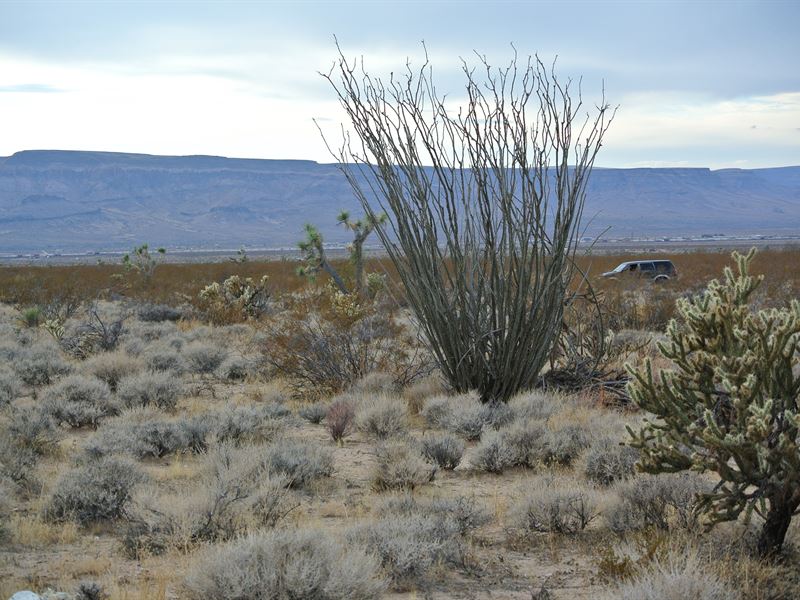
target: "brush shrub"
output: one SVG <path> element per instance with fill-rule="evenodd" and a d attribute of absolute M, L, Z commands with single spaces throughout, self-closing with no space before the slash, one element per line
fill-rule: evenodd
<path fill-rule="evenodd" d="M 601 485 L 609 485 L 615 482 L 627 479 L 635 475 L 635 464 L 639 457 L 639 452 L 631 447 L 609 439 L 603 439 L 593 444 L 587 452 L 585 457 L 584 474 L 590 480 Z"/>
<path fill-rule="evenodd" d="M 501 473 L 508 468 L 514 465 L 515 454 L 512 448 L 507 444 L 504 436 L 498 432 L 492 431 L 484 435 L 471 458 L 471 464 L 476 469 L 492 473 Z"/>
<path fill-rule="evenodd" d="M 410 440 L 391 440 L 379 445 L 376 451 L 377 464 L 373 472 L 372 482 L 375 490 L 413 489 L 418 486 L 433 480 L 437 469 L 435 465 L 428 461 L 417 446 Z"/>
<path fill-rule="evenodd" d="M 516 505 L 512 512 L 511 520 L 517 528 L 524 532 L 546 532 L 564 534 L 574 534 L 585 529 L 599 514 L 596 496 L 592 491 L 565 487 L 550 479 L 544 479 L 530 485 L 524 494 L 522 501 Z"/>
<path fill-rule="evenodd" d="M 251 535 L 210 551 L 192 568 L 184 583 L 191 596 L 208 600 L 263 600 L 275 598 L 311 600 L 373 600 L 381 597 L 387 586 L 377 559 L 357 546 L 343 543 L 322 530 L 303 529 L 299 530 L 279 530 Z"/>
<path fill-rule="evenodd" d="M 355 421 L 357 429 L 363 433 L 378 440 L 383 440 L 393 437 L 401 436 L 407 433 L 409 427 L 406 403 L 396 396 L 391 396 L 384 394 L 363 396 L 355 403 L 357 407 Z"/>
<path fill-rule="evenodd" d="M 181 385 L 172 374 L 145 372 L 123 377 L 118 384 L 117 397 L 128 408 L 152 406 L 167 410 L 174 410 L 176 406 L 181 389 Z"/>
<path fill-rule="evenodd" d="M 94 522 L 119 519 L 126 516 L 134 488 L 138 484 L 143 481 L 144 477 L 133 462 L 115 456 L 89 462 L 72 469 L 63 474 L 56 483 L 44 509 L 44 515 L 48 520 L 57 521 L 71 520 L 83 525 Z"/>
<path fill-rule="evenodd" d="M 320 424 L 326 416 L 330 405 L 326 402 L 322 402 L 318 401 L 318 402 L 309 403 L 300 408 L 298 412 L 299 416 L 310 423 L 315 424 Z"/>
<path fill-rule="evenodd" d="M 38 455 L 54 454 L 62 437 L 61 431 L 52 416 L 46 412 L 34 407 L 23 407 L 12 410 L 7 427 L 8 434 L 15 445 L 29 449 Z"/>
<path fill-rule="evenodd" d="M 423 437 L 421 441 L 421 450 L 426 459 L 443 469 L 450 470 L 455 469 L 461 461 L 465 447 L 464 443 L 458 438 L 448 433 L 432 433 Z"/>
<path fill-rule="evenodd" d="M 72 427 L 92 426 L 96 427 L 100 420 L 119 413 L 119 407 L 112 397 L 111 392 L 107 384 L 94 378 L 78 375 L 71 375 L 44 390 L 41 399 L 42 410 L 49 415 L 58 423 L 65 423 Z"/>
<path fill-rule="evenodd" d="M 333 473 L 333 457 L 330 449 L 321 447 L 317 444 L 296 440 L 286 440 L 272 445 L 267 448 L 264 460 L 270 473 L 282 475 L 286 478 L 289 486 L 296 489 L 304 488 L 317 479 L 325 477 L 330 477 Z"/>
<path fill-rule="evenodd" d="M 35 387 L 48 385 L 72 371 L 72 366 L 64 360 L 58 347 L 51 344 L 37 344 L 32 346 L 21 349 L 15 360 L 13 367 L 19 377 L 25 384 Z"/>
<path fill-rule="evenodd" d="M 123 415 L 105 426 L 84 446 L 85 451 L 93 457 L 100 457 L 119 452 L 127 453 L 137 458 L 159 458 L 179 452 L 189 452 L 200 453 L 207 449 L 208 424 L 199 419 L 168 420 L 155 411 L 139 409 Z"/>
<path fill-rule="evenodd" d="M 85 361 L 84 366 L 85 371 L 107 384 L 112 392 L 116 392 L 119 383 L 122 378 L 139 373 L 143 368 L 142 363 L 138 360 L 132 358 L 121 352 L 111 352 L 94 355 Z"/>
<path fill-rule="evenodd" d="M 710 491 L 713 485 L 699 475 L 690 473 L 656 475 L 641 475 L 619 484 L 615 488 L 617 499 L 606 509 L 606 521 L 611 530 L 619 534 L 653 528 L 664 530 L 674 528 L 693 529 L 699 525 L 699 495 Z"/>
<path fill-rule="evenodd" d="M 0 408 L 13 402 L 18 396 L 21 390 L 21 380 L 13 371 L 3 366 L 0 370 Z"/>
<path fill-rule="evenodd" d="M 213 424 L 212 429 L 217 441 L 221 443 L 230 443 L 238 445 L 272 441 L 286 430 L 287 424 L 284 420 L 273 418 L 260 406 L 237 406 L 229 404 L 212 415 L 211 420 Z"/>

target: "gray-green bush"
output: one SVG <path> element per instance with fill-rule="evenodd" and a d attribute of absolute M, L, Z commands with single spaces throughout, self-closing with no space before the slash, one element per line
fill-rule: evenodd
<path fill-rule="evenodd" d="M 44 390 L 41 399 L 42 410 L 53 418 L 57 423 L 65 423 L 72 427 L 95 426 L 104 418 L 115 415 L 119 413 L 119 407 L 113 398 L 108 385 L 98 379 L 79 375 L 71 375 Z"/>
<path fill-rule="evenodd" d="M 606 520 L 610 529 L 619 534 L 651 528 L 666 530 L 672 527 L 690 529 L 698 525 L 698 515 L 696 511 L 698 502 L 698 494 L 707 493 L 712 489 L 713 485 L 699 475 L 691 473 L 680 474 L 642 475 L 616 485 L 617 500 L 606 509 Z"/>
<path fill-rule="evenodd" d="M 286 477 L 290 488 L 304 488 L 317 479 L 331 476 L 333 472 L 333 456 L 329 448 L 321 447 L 317 444 L 296 440 L 287 440 L 268 446 L 264 460 L 270 473 L 280 474 Z"/>
<path fill-rule="evenodd" d="M 191 570 L 186 580 L 186 587 L 193 596 L 207 600 L 264 600 L 268 599 L 337 600 L 373 600 L 381 597 L 386 585 L 375 557 L 356 546 L 342 543 L 326 532 L 319 530 L 278 530 L 246 537 L 210 551 Z"/>
<path fill-rule="evenodd" d="M 15 360 L 13 367 L 20 379 L 28 385 L 36 387 L 48 385 L 72 371 L 71 365 L 64 360 L 58 347 L 52 344 L 37 344 L 32 346 L 21 349 Z"/>
<path fill-rule="evenodd" d="M 17 374 L 7 368 L 0 368 L 0 408 L 13 402 L 21 392 L 21 381 Z"/>
<path fill-rule="evenodd" d="M 407 434 L 409 426 L 406 403 L 396 396 L 391 396 L 384 394 L 362 396 L 357 403 L 356 416 L 355 420 L 357 429 L 363 433 L 378 440 L 382 440 Z"/>
<path fill-rule="evenodd" d="M 635 464 L 639 457 L 639 452 L 631 447 L 609 439 L 604 439 L 593 444 L 587 452 L 585 458 L 584 473 L 588 479 L 602 485 L 609 485 L 615 482 L 631 478 L 635 473 Z"/>
<path fill-rule="evenodd" d="M 427 461 L 425 457 L 415 443 L 409 440 L 390 440 L 377 447 L 376 452 L 377 463 L 372 476 L 373 487 L 378 490 L 413 489 L 418 486 L 433 480 L 437 469 L 435 465 Z"/>
<path fill-rule="evenodd" d="M 200 419 L 167 420 L 162 415 L 146 410 L 122 415 L 113 423 L 105 425 L 84 447 L 85 451 L 92 456 L 98 457 L 120 452 L 129 454 L 137 458 L 159 458 L 179 452 L 201 453 L 207 449 L 206 437 L 209 429 L 207 422 Z"/>
<path fill-rule="evenodd" d="M 565 534 L 574 534 L 585 529 L 599 514 L 598 505 L 595 493 L 590 490 L 570 488 L 558 485 L 552 480 L 545 479 L 531 484 L 524 493 L 522 499 L 512 510 L 511 521 L 521 532 L 547 532 Z"/>
<path fill-rule="evenodd" d="M 464 443 L 458 438 L 448 433 L 430 433 L 422 438 L 421 443 L 421 449 L 424 456 L 431 462 L 443 469 L 450 470 L 455 469 L 461 461 L 465 447 Z"/>
<path fill-rule="evenodd" d="M 143 481 L 144 477 L 132 461 L 115 457 L 108 457 L 78 466 L 63 474 L 56 483 L 44 510 L 44 514 L 47 519 L 54 521 L 72 520 L 84 525 L 94 522 L 118 519 L 126 515 L 135 485 Z"/>
<path fill-rule="evenodd" d="M 118 384 L 117 397 L 127 408 L 142 407 L 156 407 L 167 410 L 173 410 L 176 406 L 181 389 L 181 385 L 172 374 L 146 372 L 123 377 Z"/>

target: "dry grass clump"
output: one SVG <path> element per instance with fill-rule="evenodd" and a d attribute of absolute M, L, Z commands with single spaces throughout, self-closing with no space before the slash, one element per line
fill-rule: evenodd
<path fill-rule="evenodd" d="M 418 486 L 433 480 L 437 469 L 435 465 L 427 461 L 419 448 L 410 440 L 390 440 L 377 447 L 376 451 L 377 464 L 373 472 L 372 482 L 373 486 L 377 490 L 413 489 Z"/>
<path fill-rule="evenodd" d="M 697 494 L 709 492 L 713 486 L 709 481 L 694 473 L 678 473 L 680 474 L 641 475 L 615 486 L 617 498 L 606 510 L 606 521 L 611 530 L 619 534 L 651 528 L 666 530 L 674 527 L 686 529 L 695 528 L 698 524 L 698 516 L 695 510 L 698 501 Z"/>
<path fill-rule="evenodd" d="M 58 423 L 65 423 L 72 427 L 96 426 L 102 418 L 119 414 L 119 408 L 107 384 L 97 379 L 79 375 L 71 375 L 44 390 L 42 394 L 41 405 L 43 412 L 49 415 Z"/>
<path fill-rule="evenodd" d="M 589 489 L 581 489 L 577 481 L 557 481 L 554 477 L 543 477 L 532 481 L 522 493 L 522 500 L 513 508 L 511 521 L 516 529 L 523 532 L 544 532 L 564 534 L 574 534 L 584 530 L 589 524 L 599 516 L 599 500 L 596 491 Z"/>
<path fill-rule="evenodd" d="M 141 407 L 156 407 L 166 410 L 174 410 L 182 387 L 179 381 L 171 374 L 145 372 L 124 377 L 119 381 L 117 395 L 120 401 L 128 408 Z"/>
<path fill-rule="evenodd" d="M 307 600 L 370 600 L 380 598 L 386 586 L 375 557 L 358 547 L 343 543 L 324 531 L 311 529 L 293 531 L 279 530 L 249 536 L 208 552 L 191 571 L 185 583 L 188 592 L 194 597 L 210 600 L 264 600 L 270 598 L 293 598 Z"/>
<path fill-rule="evenodd" d="M 94 522 L 118 519 L 126 515 L 135 486 L 145 479 L 134 463 L 128 460 L 115 457 L 108 457 L 76 467 L 63 474 L 56 483 L 44 509 L 44 517 L 52 521 L 62 521 L 71 520 L 83 525 Z"/>
<path fill-rule="evenodd" d="M 432 433 L 423 437 L 421 441 L 421 450 L 426 459 L 435 464 L 439 467 L 446 470 L 454 470 L 460 463 L 464 453 L 465 445 L 460 439 L 448 433 Z"/>
<path fill-rule="evenodd" d="M 708 565 L 702 563 L 694 553 L 685 554 L 673 552 L 661 560 L 653 561 L 648 567 L 631 578 L 617 584 L 602 597 L 608 600 L 739 600 L 741 595 L 730 582 L 724 580 Z"/>
<path fill-rule="evenodd" d="M 356 410 L 355 423 L 358 430 L 365 434 L 378 440 L 382 440 L 407 434 L 409 426 L 406 403 L 396 396 L 380 393 L 376 395 L 363 395 L 355 400 Z"/>
<path fill-rule="evenodd" d="M 136 374 L 142 370 L 143 366 L 142 362 L 129 356 L 122 352 L 117 351 L 97 354 L 86 360 L 83 367 L 86 372 L 107 384 L 112 392 L 116 392 L 119 382 L 125 377 Z"/>

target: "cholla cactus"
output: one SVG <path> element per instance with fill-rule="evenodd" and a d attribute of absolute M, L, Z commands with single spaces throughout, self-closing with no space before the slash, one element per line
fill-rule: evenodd
<path fill-rule="evenodd" d="M 800 304 L 795 299 L 788 308 L 754 311 L 748 302 L 762 280 L 747 274 L 755 249 L 746 256 L 733 254 L 739 273 L 726 268 L 723 282 L 713 280 L 705 292 L 695 298 L 678 300 L 677 309 L 681 321 L 672 320 L 667 329 L 667 342 L 658 345 L 662 355 L 675 364 L 655 377 L 649 360 L 641 372 L 628 367 L 633 379 L 628 388 L 635 403 L 654 415 L 638 433 L 628 429 L 633 439 L 631 445 L 642 450 L 641 468 L 649 473 L 675 472 L 685 470 L 717 472 L 721 480 L 711 493 L 701 495 L 699 506 L 713 524 L 737 519 L 743 512 L 748 519 L 754 510 L 766 519 L 757 546 L 762 556 L 779 552 L 792 517 L 800 504 L 800 450 L 797 443 L 800 424 Z"/>
<path fill-rule="evenodd" d="M 263 314 L 266 309 L 270 294 L 267 286 L 268 276 L 263 276 L 257 283 L 251 278 L 242 279 L 237 274 L 226 279 L 222 284 L 215 282 L 207 286 L 199 292 L 200 304 L 212 321 L 219 322 L 229 322 L 251 318 L 256 318 Z"/>

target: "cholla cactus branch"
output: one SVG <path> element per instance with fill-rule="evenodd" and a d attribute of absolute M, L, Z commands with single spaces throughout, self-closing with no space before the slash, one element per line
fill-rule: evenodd
<path fill-rule="evenodd" d="M 649 361 L 641 372 L 628 368 L 633 378 L 628 388 L 635 404 L 655 415 L 638 431 L 629 430 L 633 446 L 642 450 L 641 469 L 653 473 L 687 470 L 716 472 L 721 480 L 712 493 L 703 495 L 699 506 L 708 516 L 709 524 L 737 519 L 743 512 L 748 518 L 754 510 L 766 519 L 757 548 L 763 556 L 780 551 L 791 518 L 800 505 L 800 448 L 798 444 L 800 404 L 800 304 L 795 300 L 787 308 L 753 311 L 749 301 L 762 280 L 748 274 L 755 250 L 745 255 L 733 254 L 738 273 L 726 267 L 723 281 L 714 280 L 700 297 L 678 300 L 677 308 L 680 319 L 669 323 L 666 342 L 659 344 L 660 353 L 674 364 L 674 369 L 661 371 L 656 378 Z"/>

